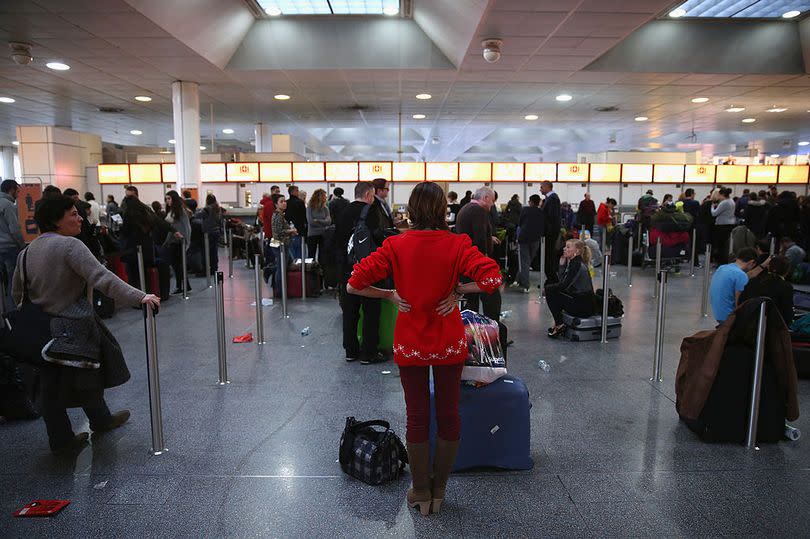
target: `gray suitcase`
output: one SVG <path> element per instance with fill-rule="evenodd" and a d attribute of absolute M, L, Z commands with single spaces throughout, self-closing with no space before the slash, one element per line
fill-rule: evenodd
<path fill-rule="evenodd" d="M 584 329 L 601 328 L 602 318 L 600 314 L 585 318 L 575 317 L 567 313 L 563 312 L 563 323 L 570 328 Z M 608 327 L 621 326 L 622 322 L 622 318 L 608 316 Z"/>
<path fill-rule="evenodd" d="M 601 327 L 591 328 L 586 329 L 580 328 L 567 327 L 565 331 L 565 338 L 570 341 L 576 342 L 589 341 L 597 341 L 601 340 Z M 620 337 L 621 333 L 621 325 L 615 325 L 607 327 L 607 339 L 616 339 Z"/>

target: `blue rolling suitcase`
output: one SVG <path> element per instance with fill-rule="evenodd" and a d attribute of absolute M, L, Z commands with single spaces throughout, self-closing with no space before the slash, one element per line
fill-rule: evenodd
<path fill-rule="evenodd" d="M 518 470 L 527 470 L 534 467 L 530 452 L 530 404 L 528 391 L 524 383 L 517 377 L 507 375 L 490 384 L 479 388 L 462 384 L 460 397 L 461 437 L 458 452 L 453 471 L 482 467 L 489 467 Z M 436 425 L 434 392 L 431 384 L 431 426 L 430 430 L 431 452 L 435 451 Z"/>

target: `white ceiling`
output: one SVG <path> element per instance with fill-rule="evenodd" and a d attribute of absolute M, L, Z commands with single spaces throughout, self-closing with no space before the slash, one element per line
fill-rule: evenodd
<path fill-rule="evenodd" d="M 782 75 L 590 72 L 581 70 L 632 32 L 673 5 L 672 0 L 490 0 L 458 69 L 229 71 L 219 68 L 122 0 L 5 0 L 0 3 L 0 40 L 32 42 L 36 61 L 30 66 L 15 65 L 7 54 L 0 59 L 0 95 L 16 98 L 16 104 L 0 105 L 0 145 L 12 142 L 15 126 L 25 124 L 58 124 L 100 134 L 108 143 L 164 146 L 172 136 L 171 81 L 179 79 L 200 82 L 203 138 L 209 138 L 210 106 L 214 109 L 215 130 L 221 143 L 239 143 L 247 148 L 256 121 L 271 125 L 274 132 L 295 134 L 322 159 L 397 159 L 399 110 L 402 114 L 404 159 L 449 160 L 568 160 L 579 151 L 677 149 L 724 153 L 752 142 L 768 153 L 783 151 L 782 142 L 809 139 L 810 75 Z M 505 40 L 500 62 L 488 65 L 481 56 L 480 40 L 493 36 Z M 50 60 L 65 61 L 73 69 L 56 73 L 43 66 Z M 553 97 L 562 92 L 575 96 L 571 102 L 559 103 Z M 122 114 L 99 113 L 97 107 L 121 107 Z M 748 108 L 742 113 L 723 112 L 730 103 Z M 136 103 L 132 97 L 144 94 L 154 97 L 151 103 Z M 430 101 L 417 101 L 413 96 L 424 91 L 434 96 Z M 773 104 L 789 108 L 785 113 L 766 113 Z M 616 106 L 619 112 L 597 113 L 595 107 Z M 286 92 L 293 99 L 280 103 L 271 96 Z M 708 96 L 708 104 L 692 104 L 691 97 Z M 361 113 L 346 108 L 357 103 L 369 107 Z M 540 121 L 530 122 L 522 118 L 528 113 L 540 115 Z M 235 133 L 222 140 L 221 128 L 234 128 Z M 741 118 L 757 117 L 755 124 L 741 124 Z M 634 122 L 637 115 L 649 116 L 648 122 Z M 415 113 L 426 114 L 424 121 L 410 118 Z M 131 129 L 141 129 L 143 136 L 129 135 Z M 420 0 L 414 0 L 415 20 Z"/>

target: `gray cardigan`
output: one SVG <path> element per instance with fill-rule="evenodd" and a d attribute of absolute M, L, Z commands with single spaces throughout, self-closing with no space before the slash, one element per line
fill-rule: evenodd
<path fill-rule="evenodd" d="M 118 305 L 138 306 L 145 295 L 142 291 L 130 286 L 100 264 L 85 245 L 78 239 L 53 233 L 46 233 L 34 240 L 27 249 L 27 277 L 30 300 L 44 309 L 47 313 L 56 315 L 73 305 L 77 300 L 85 295 L 85 286 L 89 285 L 115 300 Z M 13 277 L 12 292 L 15 304 L 19 305 L 23 299 L 22 255 L 17 258 L 17 266 Z"/>
<path fill-rule="evenodd" d="M 715 223 L 717 225 L 736 225 L 735 208 L 735 204 L 733 200 L 729 199 L 724 199 L 715 207 L 711 208 L 711 215 L 716 218 Z"/>
<path fill-rule="evenodd" d="M 320 236 L 323 235 L 328 226 L 332 224 L 329 208 L 325 206 L 319 209 L 314 209 L 308 206 L 306 210 L 306 215 L 308 226 L 307 233 L 308 237 Z"/>

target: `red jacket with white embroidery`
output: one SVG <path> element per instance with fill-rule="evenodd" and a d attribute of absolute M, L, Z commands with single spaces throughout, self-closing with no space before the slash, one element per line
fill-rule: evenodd
<path fill-rule="evenodd" d="M 399 366 L 418 366 L 451 364 L 463 362 L 468 354 L 464 327 L 458 308 L 444 318 L 435 312 L 438 304 L 450 294 L 462 274 L 474 280 L 485 293 L 491 293 L 501 285 L 502 279 L 497 263 L 480 252 L 467 235 L 434 230 L 412 230 L 386 239 L 381 247 L 355 265 L 348 284 L 359 290 L 392 275 L 399 295 L 412 306 L 410 312 L 398 314 L 394 337 L 394 359 Z"/>

